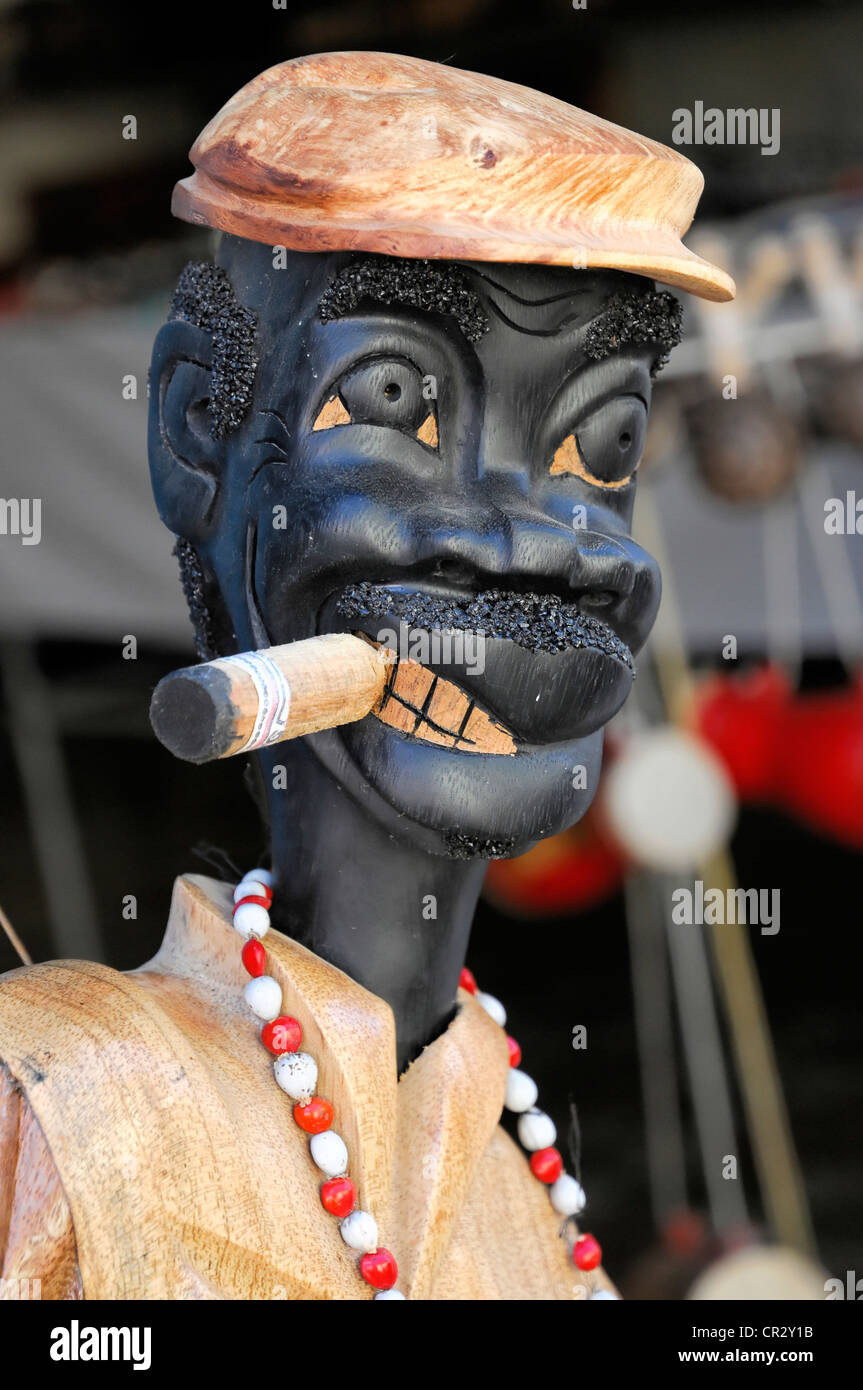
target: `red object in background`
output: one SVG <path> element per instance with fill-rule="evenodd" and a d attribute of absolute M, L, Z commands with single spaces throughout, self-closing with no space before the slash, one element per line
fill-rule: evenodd
<path fill-rule="evenodd" d="M 803 820 L 852 847 L 863 848 L 863 680 L 859 676 L 851 689 L 800 697 L 787 713 L 777 751 L 774 781 L 774 795 L 778 803 L 796 814 Z"/>
<path fill-rule="evenodd" d="M 854 848 L 863 848 L 863 677 L 859 676 L 850 687 L 824 693 L 796 695 L 783 672 L 769 665 L 743 677 L 716 676 L 703 683 L 697 697 L 695 722 L 698 730 L 724 762 L 742 800 L 763 801 L 793 814 L 806 824 Z"/>
<path fill-rule="evenodd" d="M 710 1237 L 709 1228 L 706 1218 L 700 1213 L 686 1207 L 675 1211 L 667 1217 L 660 1230 L 660 1237 L 663 1245 L 671 1253 L 681 1259 L 688 1259 L 696 1256 L 707 1247 Z"/>
<path fill-rule="evenodd" d="M 693 726 L 723 761 L 741 801 L 768 803 L 793 815 L 812 828 L 854 848 L 863 848 L 863 674 L 849 687 L 822 693 L 797 695 L 785 672 L 769 664 L 744 675 L 714 675 L 699 684 Z M 578 826 L 544 841 L 519 859 L 491 861 L 486 878 L 485 895 L 507 911 L 531 917 L 584 910 L 617 891 L 626 870 L 626 858 L 603 831 L 601 810 L 590 810 Z"/>
<path fill-rule="evenodd" d="M 773 666 L 765 666 L 742 677 L 717 675 L 708 678 L 698 687 L 696 728 L 723 761 L 741 800 L 769 801 L 774 777 L 777 732 L 793 697 L 792 687 L 784 672 Z"/>
<path fill-rule="evenodd" d="M 517 859 L 490 861 L 485 882 L 485 895 L 508 911 L 540 916 L 581 910 L 602 900 L 618 889 L 625 871 L 625 858 L 598 830 L 596 817 L 589 811 L 584 819 L 569 830 L 545 840 Z"/>

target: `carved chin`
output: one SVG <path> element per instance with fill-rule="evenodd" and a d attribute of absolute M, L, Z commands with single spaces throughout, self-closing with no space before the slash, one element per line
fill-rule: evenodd
<path fill-rule="evenodd" d="M 602 732 L 564 743 L 518 746 L 514 754 L 462 752 L 395 730 L 373 714 L 358 722 L 307 738 L 314 753 L 345 790 L 390 833 L 430 852 L 458 859 L 510 857 L 521 854 L 538 841 L 575 823 L 588 809 L 597 785 L 601 762 Z"/>

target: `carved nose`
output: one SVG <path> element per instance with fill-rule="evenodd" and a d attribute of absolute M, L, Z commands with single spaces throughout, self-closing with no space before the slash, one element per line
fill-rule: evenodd
<path fill-rule="evenodd" d="M 631 595 L 636 584 L 637 564 L 627 541 L 594 532 L 577 533 L 568 583 L 585 611 L 596 611 L 599 616 L 608 617 L 609 612 L 617 610 Z"/>
<path fill-rule="evenodd" d="M 644 643 L 655 618 L 660 598 L 661 582 L 657 563 L 629 537 L 582 532 L 577 541 L 577 552 L 570 576 L 570 585 L 577 597 L 579 608 L 608 622 L 633 651 L 637 651 Z"/>
<path fill-rule="evenodd" d="M 580 609 L 607 622 L 634 652 L 642 646 L 655 619 L 660 593 L 660 579 L 657 564 L 630 536 L 583 528 L 573 529 L 546 520 L 514 520 L 510 562 L 512 569 L 533 579 L 536 587 L 550 589 L 577 602 Z"/>
<path fill-rule="evenodd" d="M 584 529 L 574 530 L 545 516 L 527 515 L 520 507 L 463 507 L 451 524 L 441 528 L 439 513 L 426 531 L 420 522 L 419 557 L 424 565 L 431 564 L 436 577 L 465 585 L 551 592 L 576 603 L 584 612 L 604 619 L 635 652 L 643 644 L 654 620 L 659 601 L 660 585 L 657 564 L 629 536 Z"/>

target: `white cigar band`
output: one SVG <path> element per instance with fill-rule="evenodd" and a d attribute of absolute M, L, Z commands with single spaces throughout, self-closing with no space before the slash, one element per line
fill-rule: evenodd
<path fill-rule="evenodd" d="M 261 651 L 216 659 L 211 665 L 226 668 L 240 668 L 251 677 L 258 697 L 258 705 L 253 727 L 248 740 L 238 752 L 250 751 L 281 741 L 286 728 L 290 709 L 291 691 L 288 680 L 273 660 Z"/>

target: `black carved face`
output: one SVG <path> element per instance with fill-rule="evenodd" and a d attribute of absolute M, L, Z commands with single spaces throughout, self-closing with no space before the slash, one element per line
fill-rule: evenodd
<path fill-rule="evenodd" d="M 623 274 L 509 265 L 398 262 L 383 258 L 291 253 L 284 269 L 273 268 L 273 249 L 225 237 L 219 259 L 246 317 L 230 319 L 217 293 L 209 305 L 180 299 L 181 320 L 165 325 L 154 355 L 152 455 L 155 489 L 163 519 L 197 551 L 212 612 L 212 640 L 221 651 L 274 645 L 327 631 L 355 631 L 398 650 L 401 659 L 379 714 L 306 740 L 314 755 L 344 789 L 396 834 L 454 857 L 517 853 L 582 816 L 597 786 L 603 726 L 624 702 L 659 599 L 657 567 L 628 535 L 650 398 L 651 372 L 677 332 L 677 306 L 642 280 Z M 268 767 L 291 756 L 285 744 L 260 755 Z"/>

